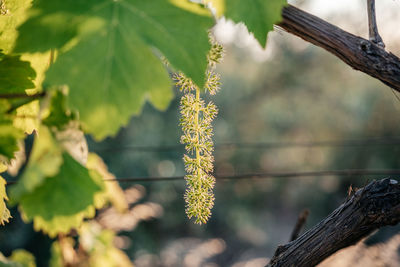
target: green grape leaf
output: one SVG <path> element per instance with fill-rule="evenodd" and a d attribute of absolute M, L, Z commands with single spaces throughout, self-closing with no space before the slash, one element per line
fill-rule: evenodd
<path fill-rule="evenodd" d="M 17 97 L 9 99 L 7 105 L 9 110 L 4 110 L 11 114 L 15 115 L 13 124 L 17 128 L 29 134 L 33 132 L 33 130 L 37 129 L 39 121 L 38 122 L 39 105 L 38 101 L 33 101 L 33 99 L 27 98 L 19 98 L 21 94 L 22 96 L 25 95 L 29 89 L 35 88 L 34 80 L 36 77 L 36 72 L 31 66 L 30 62 L 21 60 L 20 56 L 16 56 L 4 55 L 0 50 L 0 94 L 10 95 L 15 94 Z"/>
<path fill-rule="evenodd" d="M 3 267 L 36 267 L 35 259 L 33 255 L 29 252 L 25 250 L 21 249 L 17 249 L 12 252 L 12 253 L 10 257 L 6 258 L 0 253 L 0 266 Z"/>
<path fill-rule="evenodd" d="M 36 94 L 40 92 L 44 91 L 48 88 L 43 88 L 42 84 L 45 78 L 45 73 L 47 70 L 49 66 L 54 59 L 54 54 L 53 50 L 45 53 L 39 53 L 29 54 L 27 53 L 21 54 L 21 60 L 30 62 L 31 67 L 35 70 L 36 74 L 36 77 L 33 82 L 35 86 L 33 89 L 27 89 L 26 91 L 29 95 Z"/>
<path fill-rule="evenodd" d="M 10 213 L 11 212 L 7 209 L 5 201 L 7 201 L 8 200 L 5 187 L 6 183 L 6 182 L 0 175 L 0 225 L 4 225 L 7 221 L 8 222 L 11 217 Z M 2 165 L 4 166 L 1 162 L 0 165 Z"/>
<path fill-rule="evenodd" d="M 0 101 L 0 154 L 0 158 L 2 156 L 9 160 L 13 158 L 15 153 L 18 149 L 18 140 L 22 139 L 25 135 L 21 131 L 13 126 L 13 121 L 6 114 L 2 114 L 2 108 L 6 109 L 8 103 L 5 101 Z"/>
<path fill-rule="evenodd" d="M 179 0 L 155 0 L 151 1 L 129 0 L 122 1 L 106 0 L 89 0 L 85 1 L 61 0 L 49 1 L 39 0 L 34 2 L 28 19 L 18 28 L 19 34 L 15 49 L 16 52 L 42 52 L 54 48 L 61 48 L 73 39 L 88 32 L 97 31 L 97 34 L 104 34 L 110 30 L 123 31 L 127 28 L 133 28 L 133 32 L 149 45 L 155 47 L 168 58 L 170 63 L 190 77 L 197 83 L 202 85 L 204 81 L 204 71 L 207 65 L 206 56 L 209 49 L 208 36 L 208 31 L 214 23 L 207 9 L 197 4 Z M 130 32 L 126 32 L 121 34 L 125 36 Z"/>
<path fill-rule="evenodd" d="M 16 115 L 13 121 L 13 125 L 17 128 L 28 134 L 32 134 L 35 129 L 36 131 L 39 127 L 39 100 L 35 100 L 31 102 L 19 107 L 15 110 Z"/>
<path fill-rule="evenodd" d="M 77 122 L 72 120 L 69 124 L 64 126 L 60 131 L 55 128 L 53 133 L 49 128 L 42 126 L 36 135 L 29 162 L 20 178 L 18 184 L 11 186 L 9 191 L 10 195 L 10 203 L 13 205 L 20 200 L 23 195 L 30 193 L 43 183 L 46 178 L 55 176 L 58 172 L 63 161 L 62 154 L 65 151 L 69 153 L 72 157 L 83 165 L 86 165 L 87 159 L 87 144 L 83 134 L 77 127 Z"/>
<path fill-rule="evenodd" d="M 10 187 L 9 193 L 10 197 L 10 203 L 13 205 L 20 200 L 23 195 L 32 193 L 35 189 L 43 183 L 46 177 L 51 177 L 57 174 L 63 161 L 62 156 L 62 150 L 48 128 L 42 126 L 39 130 L 39 134 L 35 138 L 34 143 L 28 165 L 27 165 L 25 170 L 18 182 L 18 183 Z"/>
<path fill-rule="evenodd" d="M 64 93 L 60 90 L 54 90 L 50 101 L 49 112 L 48 116 L 44 119 L 43 120 L 42 122 L 49 127 L 54 126 L 59 130 L 63 128 L 66 124 L 75 118 L 75 116 L 68 110 L 67 106 L 66 97 Z"/>
<path fill-rule="evenodd" d="M 84 24 L 87 19 L 91 17 L 92 11 L 96 6 L 97 0 L 76 1 L 70 0 L 63 1 L 59 0 L 58 1 L 36 0 L 29 11 L 29 16 L 27 21 L 18 27 L 18 31 L 19 35 L 14 50 L 16 52 L 44 52 L 56 48 L 60 48 L 72 39 L 77 36 L 81 24 Z"/>
<path fill-rule="evenodd" d="M 64 267 L 62 251 L 61 250 L 60 242 L 58 241 L 56 241 L 52 243 L 51 248 L 51 256 L 49 262 L 49 266 L 52 267 Z"/>
<path fill-rule="evenodd" d="M 17 41 L 16 51 L 32 51 L 27 47 L 36 47 L 36 45 L 31 46 L 33 39 L 40 40 L 35 51 L 43 51 L 50 48 L 62 48 L 55 64 L 50 67 L 46 79 L 46 84 L 55 85 L 67 84 L 70 90 L 68 101 L 69 107 L 78 110 L 84 130 L 90 133 L 97 139 L 102 139 L 107 136 L 115 134 L 120 127 L 127 124 L 131 116 L 140 112 L 144 102 L 148 99 L 157 109 L 165 109 L 173 97 L 168 73 L 160 59 L 161 54 L 165 56 L 173 68 L 180 70 L 200 85 L 204 85 L 204 74 L 207 66 L 206 57 L 210 46 L 208 42 L 208 30 L 213 24 L 213 20 L 205 9 L 196 4 L 177 0 L 162 0 L 144 1 L 134 0 L 116 1 L 108 0 L 75 2 L 71 0 L 67 1 L 34 1 L 32 15 L 19 29 L 20 34 Z M 33 37 L 44 33 L 47 37 L 41 38 Z"/>
<path fill-rule="evenodd" d="M 0 16 L 0 48 L 3 52 L 7 53 L 11 52 L 18 34 L 16 27 L 23 22 L 26 18 L 26 10 L 30 7 L 32 0 L 7 0 L 6 1 L 2 1 L 4 5 L 1 11 Z"/>
<path fill-rule="evenodd" d="M 281 12 L 283 7 L 288 4 L 286 0 L 250 0 L 246 1 L 238 0 L 207 0 L 207 2 L 213 2 L 213 4 L 217 9 L 217 14 L 224 14 L 226 18 L 230 19 L 237 23 L 243 22 L 247 27 L 250 33 L 251 31 L 262 47 L 266 47 L 267 33 L 273 30 L 273 25 L 281 20 Z"/>
<path fill-rule="evenodd" d="M 35 86 L 32 80 L 36 78 L 36 74 L 34 70 L 31 66 L 29 62 L 20 60 L 20 56 L 12 56 L 3 54 L 0 50 L 0 94 L 13 93 L 25 93 L 25 89 L 34 88 Z"/>
<path fill-rule="evenodd" d="M 48 72 L 46 82 L 53 84 L 68 84 L 70 89 L 68 101 L 71 108 L 79 111 L 80 118 L 84 130 L 99 140 L 109 135 L 115 134 L 122 125 L 126 125 L 132 115 L 140 112 L 143 102 L 147 97 L 157 108 L 164 109 L 172 98 L 171 87 L 168 74 L 151 50 L 140 40 L 134 40 L 136 36 L 134 33 L 126 35 L 127 42 L 119 33 L 115 33 L 115 46 L 110 53 L 109 35 L 99 35 L 97 39 L 90 38 L 82 42 L 66 53 L 61 55 Z M 103 55 L 114 54 L 109 57 Z"/>
<path fill-rule="evenodd" d="M 72 228 L 80 226 L 84 218 L 93 217 L 95 213 L 94 204 L 95 194 L 102 190 L 90 175 L 88 170 L 77 162 L 68 153 L 63 153 L 63 163 L 58 174 L 53 177 L 49 177 L 38 187 L 31 194 L 25 194 L 20 200 L 20 210 L 25 221 L 33 220 L 35 230 L 42 230 L 50 236 L 53 237 L 60 233 L 67 233 Z"/>
<path fill-rule="evenodd" d="M 19 263 L 24 267 L 36 267 L 35 259 L 33 255 L 29 252 L 25 250 L 21 249 L 18 249 L 13 251 L 11 256 L 8 258 L 11 260 Z"/>

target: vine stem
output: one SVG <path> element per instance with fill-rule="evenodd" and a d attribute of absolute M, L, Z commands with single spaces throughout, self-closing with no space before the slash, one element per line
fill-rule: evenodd
<path fill-rule="evenodd" d="M 49 67 L 54 63 L 55 57 L 55 50 L 53 49 L 50 50 L 49 63 Z"/>
<path fill-rule="evenodd" d="M 7 99 L 24 98 L 31 98 L 35 99 L 44 97 L 47 94 L 44 92 L 40 92 L 40 93 L 29 95 L 28 95 L 24 93 L 20 93 L 0 94 L 0 99 Z"/>
<path fill-rule="evenodd" d="M 385 46 L 381 37 L 378 32 L 377 24 L 376 19 L 375 4 L 375 0 L 368 0 L 367 7 L 368 14 L 369 34 L 369 40 L 381 47 L 384 48 Z"/>

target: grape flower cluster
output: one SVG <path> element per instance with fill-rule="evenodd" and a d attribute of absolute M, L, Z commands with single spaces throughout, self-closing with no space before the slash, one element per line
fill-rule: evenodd
<path fill-rule="evenodd" d="M 186 212 L 189 218 L 195 217 L 195 223 L 201 224 L 206 223 L 211 215 L 211 210 L 214 204 L 214 199 L 213 188 L 215 183 L 215 179 L 213 175 L 213 166 L 214 158 L 212 154 L 214 147 L 212 139 L 213 133 L 212 122 L 218 113 L 218 109 L 211 101 L 207 103 L 201 98 L 201 90 L 193 81 L 182 73 L 178 73 L 173 76 L 177 86 L 184 94 L 181 99 L 180 104 L 180 112 L 181 114 L 180 125 L 183 131 L 180 142 L 185 145 L 186 153 L 183 158 L 186 173 L 187 189 L 185 194 Z M 208 55 L 208 67 L 206 71 L 206 81 L 203 90 L 211 95 L 215 95 L 220 87 L 220 76 L 214 72 L 217 63 L 221 61 L 223 53 L 223 47 L 211 39 L 212 46 Z"/>

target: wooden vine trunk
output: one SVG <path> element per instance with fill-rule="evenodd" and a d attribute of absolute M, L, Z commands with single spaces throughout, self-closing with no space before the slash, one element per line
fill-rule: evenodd
<path fill-rule="evenodd" d="M 275 254 L 267 266 L 271 267 L 284 266 L 292 266 L 299 267 L 314 266 L 335 252 L 345 247 L 355 244 L 361 239 L 380 227 L 388 225 L 394 225 L 400 222 L 400 184 L 395 180 L 387 178 L 379 181 L 374 181 L 363 188 L 359 189 L 340 206 L 327 217 L 295 240 L 277 248 Z"/>

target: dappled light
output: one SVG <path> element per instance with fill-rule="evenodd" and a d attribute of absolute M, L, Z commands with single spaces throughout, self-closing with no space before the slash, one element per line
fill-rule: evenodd
<path fill-rule="evenodd" d="M 154 219 L 159 218 L 163 215 L 164 210 L 161 205 L 153 202 L 145 202 L 140 204 L 136 203 L 145 196 L 145 188 L 140 185 L 136 185 L 125 190 L 124 193 L 127 201 L 131 206 L 128 211 L 122 213 L 117 210 L 113 207 L 108 208 L 103 211 L 97 216 L 97 220 L 104 228 L 108 229 L 112 229 L 117 232 L 124 231 L 133 231 L 136 227 L 141 221 L 146 221 Z"/>

